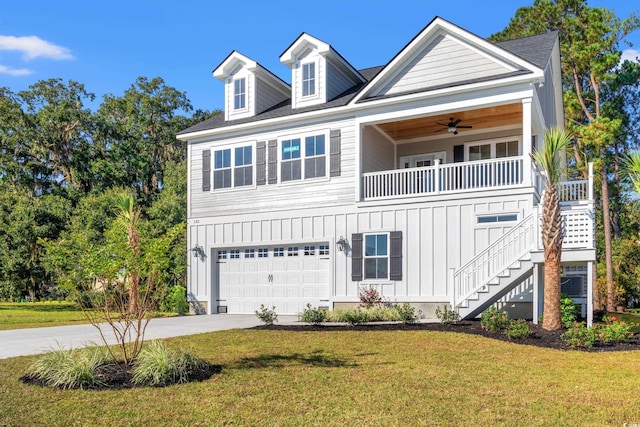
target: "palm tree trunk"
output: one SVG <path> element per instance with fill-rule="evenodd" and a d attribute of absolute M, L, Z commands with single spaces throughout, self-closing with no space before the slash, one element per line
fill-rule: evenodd
<path fill-rule="evenodd" d="M 601 188 L 604 236 L 605 244 L 605 260 L 606 270 L 607 292 L 606 310 L 610 312 L 615 312 L 615 288 L 613 276 L 612 247 L 612 236 L 611 227 L 610 208 L 606 167 L 603 162 L 601 173 L 601 179 L 602 183 Z M 604 151 L 601 149 L 601 155 L 604 159 Z"/>
<path fill-rule="evenodd" d="M 561 328 L 561 316 L 560 303 L 561 283 L 560 279 L 561 275 L 561 260 L 563 236 L 562 231 L 562 219 L 557 190 L 554 186 L 549 186 L 545 191 L 543 203 L 543 216 L 549 220 L 543 222 L 542 237 L 545 257 L 544 278 L 544 306 L 543 329 L 548 330 L 557 330 Z"/>

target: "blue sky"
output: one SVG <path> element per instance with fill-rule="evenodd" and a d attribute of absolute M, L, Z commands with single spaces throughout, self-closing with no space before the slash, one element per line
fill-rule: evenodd
<path fill-rule="evenodd" d="M 194 107 L 211 110 L 221 107 L 223 102 L 223 83 L 212 77 L 211 71 L 234 49 L 257 61 L 286 81 L 290 81 L 290 70 L 278 61 L 279 55 L 304 31 L 330 44 L 358 69 L 385 64 L 435 16 L 440 16 L 482 37 L 486 37 L 505 28 L 518 7 L 532 4 L 534 0 L 461 0 L 451 1 L 433 0 L 391 1 L 369 0 L 327 0 L 320 2 L 267 1 L 243 2 L 141 0 L 83 1 L 6 0 L 0 13 L 0 85 L 17 92 L 42 79 L 59 78 L 81 82 L 100 99 L 105 94 L 121 95 L 139 76 L 162 77 L 167 84 L 186 92 Z M 639 8 L 634 1 L 591 0 L 588 5 L 612 8 L 620 18 Z M 628 37 L 634 45 L 633 57 L 640 54 L 640 31 Z"/>

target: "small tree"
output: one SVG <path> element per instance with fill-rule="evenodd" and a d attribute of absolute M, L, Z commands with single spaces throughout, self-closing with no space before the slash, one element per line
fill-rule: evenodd
<path fill-rule="evenodd" d="M 119 196 L 116 201 L 117 215 L 104 232 L 104 239 L 101 244 L 92 243 L 83 233 L 73 234 L 69 238 L 48 246 L 49 259 L 54 263 L 68 266 L 68 258 L 74 258 L 73 268 L 67 268 L 65 282 L 92 325 L 97 328 L 104 343 L 108 343 L 102 324 L 107 323 L 116 338 L 121 358 L 127 364 L 131 364 L 142 348 L 145 331 L 153 311 L 156 307 L 156 293 L 159 283 L 163 281 L 170 264 L 169 248 L 184 229 L 184 223 L 176 225 L 159 237 L 150 237 L 139 209 L 135 208 L 132 194 L 128 193 Z M 116 355 L 109 349 L 115 360 Z"/>
<path fill-rule="evenodd" d="M 545 132 L 542 147 L 533 153 L 533 157 L 539 168 L 543 171 L 543 175 L 546 185 L 543 201 L 542 230 L 542 240 L 544 251 L 544 306 L 543 329 L 550 330 L 558 330 L 562 327 L 561 318 L 560 298 L 561 284 L 561 259 L 563 239 L 562 220 L 557 185 L 560 180 L 562 172 L 558 155 L 566 150 L 570 142 L 570 135 L 560 128 L 552 128 Z"/>

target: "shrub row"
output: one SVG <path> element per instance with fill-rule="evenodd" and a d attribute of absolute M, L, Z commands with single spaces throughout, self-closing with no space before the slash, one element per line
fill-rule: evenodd
<path fill-rule="evenodd" d="M 301 322 L 318 325 L 324 322 L 333 322 L 346 323 L 353 325 L 381 321 L 399 321 L 408 324 L 416 323 L 421 316 L 421 311 L 408 303 L 386 306 L 374 305 L 369 308 L 357 307 L 359 308 L 352 308 L 338 309 L 331 311 L 315 308 L 308 304 L 304 310 L 298 317 Z"/>

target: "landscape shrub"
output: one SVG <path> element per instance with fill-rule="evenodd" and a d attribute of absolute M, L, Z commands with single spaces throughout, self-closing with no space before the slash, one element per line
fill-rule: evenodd
<path fill-rule="evenodd" d="M 186 290 L 183 286 L 175 285 L 169 290 L 164 299 L 160 307 L 162 311 L 170 312 L 174 312 L 180 315 L 188 314 L 189 310 L 189 304 L 186 297 Z"/>
<path fill-rule="evenodd" d="M 452 309 L 446 304 L 442 310 L 439 305 L 437 306 L 435 312 L 437 318 L 439 319 L 441 323 L 448 325 L 460 321 L 460 315 L 456 310 Z"/>
<path fill-rule="evenodd" d="M 375 287 L 369 286 L 368 288 L 359 290 L 360 307 L 367 309 L 383 305 L 383 300 L 379 292 Z"/>
<path fill-rule="evenodd" d="M 132 380 L 135 384 L 151 386 L 161 386 L 173 384 L 185 383 L 189 381 L 189 374 L 195 370 L 204 366 L 206 362 L 192 354 L 191 352 L 183 350 L 174 350 L 167 348 L 162 342 L 154 341 L 144 347 L 135 361 Z"/>
<path fill-rule="evenodd" d="M 593 326 L 596 330 L 596 336 L 599 341 L 604 343 L 619 342 L 627 340 L 631 338 L 633 334 L 631 331 L 631 325 L 625 322 L 619 320 L 614 316 L 604 316 L 604 324 L 600 324 Z"/>
<path fill-rule="evenodd" d="M 422 315 L 422 312 L 415 307 L 406 301 L 403 305 L 397 304 L 393 307 L 397 312 L 399 316 L 399 320 L 406 324 L 415 324 Z"/>
<path fill-rule="evenodd" d="M 270 309 L 261 304 L 259 310 L 256 310 L 255 313 L 259 320 L 260 320 L 267 325 L 271 325 L 277 321 L 277 314 L 275 310 L 276 307 L 274 306 Z"/>
<path fill-rule="evenodd" d="M 527 322 L 523 319 L 514 320 L 510 321 L 504 332 L 508 336 L 513 339 L 522 339 L 531 336 L 533 333 L 530 328 Z"/>
<path fill-rule="evenodd" d="M 584 322 L 579 322 L 575 321 L 572 327 L 562 334 L 560 338 L 572 348 L 591 348 L 597 341 L 596 330 L 593 328 L 588 328 Z"/>
<path fill-rule="evenodd" d="M 312 325 L 319 325 L 324 322 L 327 316 L 327 309 L 321 309 L 312 307 L 311 304 L 307 304 L 305 309 L 303 311 L 298 317 L 300 322 L 308 323 Z"/>
<path fill-rule="evenodd" d="M 563 293 L 561 296 L 561 323 L 564 328 L 571 328 L 574 322 L 577 318 L 580 313 L 580 306 L 573 301 L 567 294 Z"/>
<path fill-rule="evenodd" d="M 44 384 L 51 387 L 66 389 L 80 388 L 81 389 L 99 384 L 100 382 L 96 374 L 96 369 L 100 366 L 107 363 L 112 360 L 110 355 L 105 347 L 94 347 L 82 349 L 66 349 L 61 346 L 60 347 L 42 355 L 32 364 L 29 370 L 29 375 L 34 378 L 40 380 Z"/>
<path fill-rule="evenodd" d="M 497 309 L 497 308 L 492 306 L 487 310 L 481 314 L 481 327 L 488 331 L 500 331 L 504 329 L 508 326 L 510 321 L 508 313 L 506 311 Z"/>

